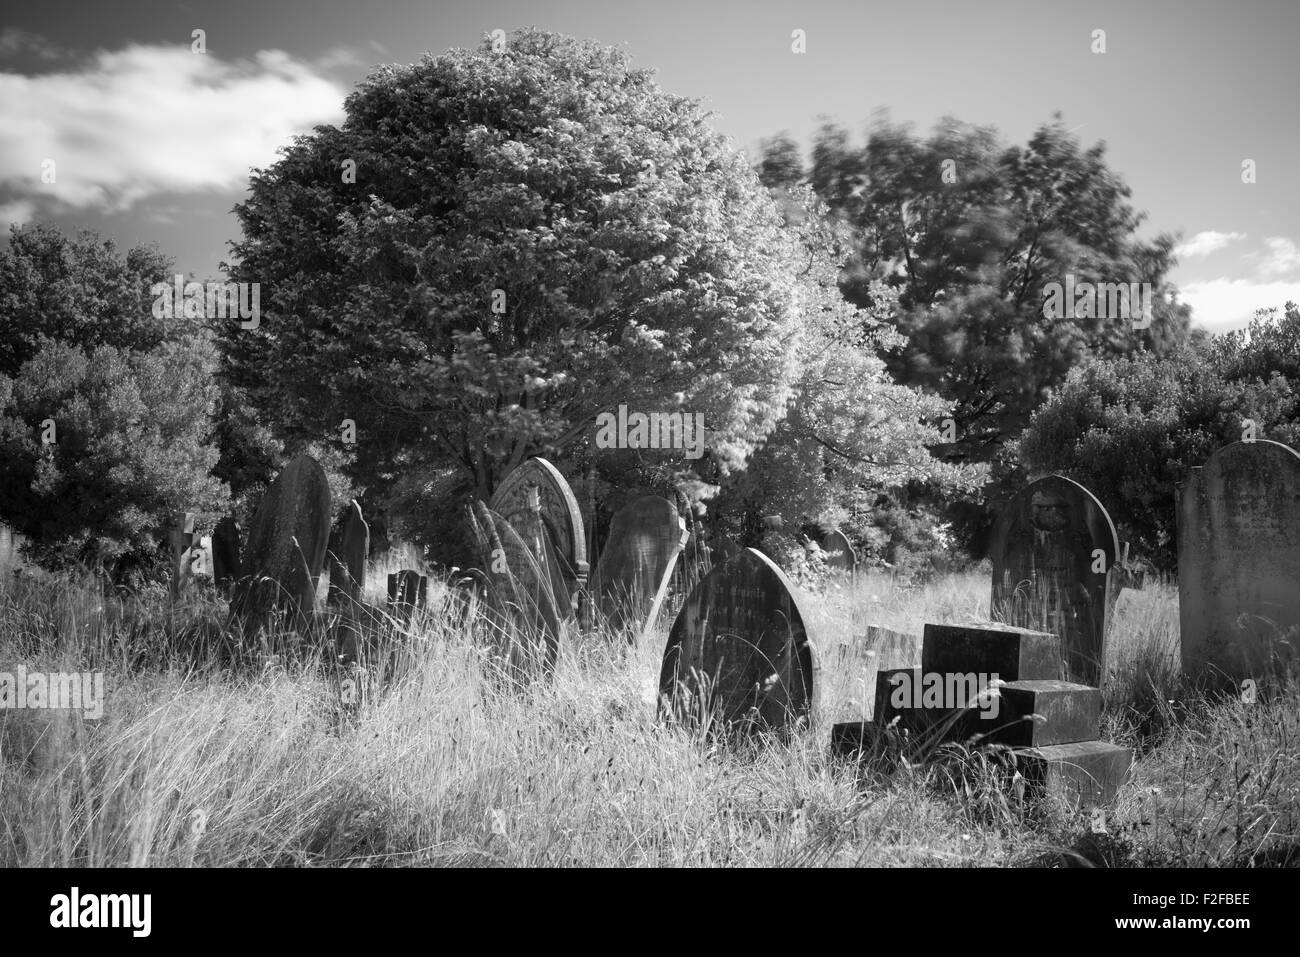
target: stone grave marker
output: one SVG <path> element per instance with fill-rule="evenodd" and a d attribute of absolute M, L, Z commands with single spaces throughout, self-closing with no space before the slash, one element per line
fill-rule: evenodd
<path fill-rule="evenodd" d="M 515 679 L 526 680 L 538 673 L 550 673 L 554 668 L 564 633 L 563 622 L 568 595 L 555 595 L 552 576 L 537 555 L 505 517 L 479 502 L 471 510 L 471 525 L 490 588 L 487 605 L 496 612 L 501 625 L 495 638 L 497 656 Z"/>
<path fill-rule="evenodd" d="M 687 535 L 685 522 L 672 502 L 658 496 L 643 496 L 623 507 L 612 518 L 609 535 L 592 579 L 592 591 L 606 620 L 613 629 L 621 629 L 630 622 L 635 623 L 637 634 L 656 617 Z"/>
<path fill-rule="evenodd" d="M 1233 443 L 1215 452 L 1202 467 L 1195 468 L 1179 490 L 1177 505 L 1178 568 L 1183 671 L 1216 684 L 1239 684 L 1246 678 L 1261 677 L 1293 660 L 1300 650 L 1300 455 L 1287 445 L 1267 440 Z"/>
<path fill-rule="evenodd" d="M 826 554 L 826 567 L 833 571 L 846 574 L 852 579 L 856 574 L 858 563 L 857 555 L 848 539 L 841 530 L 836 529 L 822 537 L 820 547 Z"/>
<path fill-rule="evenodd" d="M 277 607 L 310 617 L 314 610 L 316 591 L 328 544 L 331 518 L 331 495 L 326 476 L 319 463 L 305 453 L 291 461 L 269 487 L 253 518 L 241 564 L 244 574 L 237 584 L 232 605 L 238 613 L 260 622 L 270 610 Z"/>
<path fill-rule="evenodd" d="M 1048 631 L 1061 638 L 1069 680 L 1099 686 L 1104 665 L 1107 628 L 1119 589 L 1119 541 L 1108 513 L 1087 489 L 1068 478 L 1053 475 L 1039 479 L 1026 486 L 1001 513 L 993 529 L 990 551 L 993 573 L 990 617 L 1023 628 Z"/>
<path fill-rule="evenodd" d="M 241 577 L 240 542 L 240 531 L 233 516 L 226 516 L 219 521 L 212 536 L 212 574 L 218 589 L 224 591 L 228 589 Z"/>
<path fill-rule="evenodd" d="M 185 512 L 179 516 L 169 534 L 172 555 L 171 596 L 173 600 L 179 597 L 193 574 L 193 550 L 195 543 L 195 534 L 196 514 L 191 512 Z"/>
<path fill-rule="evenodd" d="M 352 499 L 343 522 L 332 532 L 327 558 L 330 573 L 329 594 L 331 603 L 349 606 L 361 600 L 365 582 L 365 568 L 369 545 L 369 530 L 358 503 Z"/>
<path fill-rule="evenodd" d="M 403 569 L 387 576 L 387 597 L 390 604 L 401 610 L 404 620 L 409 620 L 414 609 L 425 607 L 427 600 L 427 591 L 428 581 L 427 577 L 412 569 Z"/>
<path fill-rule="evenodd" d="M 559 572 L 565 582 L 567 594 L 559 597 L 565 616 L 573 611 L 578 592 L 586 583 L 589 570 L 584 524 L 575 494 L 564 476 L 545 458 L 531 458 L 506 475 L 487 506 L 508 521 L 524 541 L 534 548 L 539 562 L 549 567 L 552 563 L 541 547 L 549 537 L 559 561 Z M 546 533 L 539 537 L 534 527 L 535 518 L 539 513 Z"/>
<path fill-rule="evenodd" d="M 664 656 L 659 685 L 660 712 L 690 724 L 705 719 L 711 730 L 741 733 L 763 729 L 785 731 L 812 717 L 817 690 L 816 653 L 794 588 L 778 566 L 752 547 L 710 571 L 686 600 L 671 629 Z"/>

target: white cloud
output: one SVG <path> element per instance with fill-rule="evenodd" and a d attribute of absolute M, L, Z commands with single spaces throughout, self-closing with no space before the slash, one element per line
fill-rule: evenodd
<path fill-rule="evenodd" d="M 1207 281 L 1190 283 L 1180 287 L 1180 300 L 1193 308 L 1192 323 L 1216 333 L 1246 326 L 1257 308 L 1282 307 L 1288 301 L 1300 302 L 1300 282 L 1258 282 L 1246 279 L 1231 279 L 1225 277 Z"/>
<path fill-rule="evenodd" d="M 129 46 L 119 51 L 97 53 L 84 70 L 28 76 L 0 72 L 0 207 L 47 206 L 119 212 L 156 193 L 234 190 L 246 184 L 250 167 L 264 167 L 275 161 L 277 149 L 317 124 L 341 122 L 344 89 L 319 75 L 319 69 L 277 50 L 259 52 L 252 60 L 231 62 L 181 46 Z M 56 183 L 41 183 L 42 160 L 56 161 Z"/>
<path fill-rule="evenodd" d="M 1210 230 L 1200 232 L 1187 241 L 1176 246 L 1173 253 L 1181 259 L 1204 257 L 1225 247 L 1230 243 L 1246 238 L 1244 233 L 1231 232 L 1225 233 Z"/>
<path fill-rule="evenodd" d="M 1300 268 L 1300 251 L 1292 240 L 1282 237 L 1269 237 L 1264 240 L 1269 248 L 1266 258 L 1259 264 L 1258 271 L 1261 276 L 1270 277 L 1286 275 Z"/>

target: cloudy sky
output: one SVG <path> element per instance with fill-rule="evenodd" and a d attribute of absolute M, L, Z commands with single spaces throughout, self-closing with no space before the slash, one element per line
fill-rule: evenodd
<path fill-rule="evenodd" d="M 1020 144 L 1058 109 L 1085 145 L 1105 141 L 1110 163 L 1133 188 L 1133 205 L 1149 214 L 1143 233 L 1179 233 L 1181 266 L 1172 274 L 1200 324 L 1215 331 L 1242 326 L 1255 308 L 1300 300 L 1300 57 L 1300 1 L 1288 0 L 1098 2 L 1094 0 L 920 0 L 885 5 L 849 0 L 688 0 L 629 3 L 604 0 L 404 0 L 349 3 L 312 0 L 224 0 L 218 3 L 43 1 L 7 9 L 0 23 L 0 225 L 50 221 L 66 229 L 91 227 L 125 245 L 155 241 L 187 273 L 214 278 L 238 229 L 229 208 L 243 196 L 250 168 L 266 166 L 293 134 L 342 119 L 342 98 L 378 63 L 412 63 L 425 52 L 476 46 L 484 33 L 530 25 L 626 46 L 638 65 L 656 67 L 663 88 L 702 99 L 716 112 L 715 125 L 744 149 L 783 129 L 806 143 L 823 114 L 859 132 L 880 109 L 927 132 L 944 115 L 995 127 Z M 791 52 L 791 32 L 806 31 L 806 54 Z M 191 51 L 195 29 L 205 30 L 206 54 Z M 1106 33 L 1106 53 L 1090 51 L 1096 29 Z M 1245 160 L 1255 161 L 1256 183 L 1241 182 Z M 43 162 L 55 160 L 55 183 L 42 182 Z"/>

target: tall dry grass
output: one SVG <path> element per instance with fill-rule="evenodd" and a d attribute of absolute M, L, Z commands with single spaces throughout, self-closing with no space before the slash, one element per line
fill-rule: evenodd
<path fill-rule="evenodd" d="M 438 613 L 384 628 L 361 708 L 347 708 L 328 656 L 309 652 L 312 635 L 232 649 L 222 601 L 202 596 L 173 607 L 161 593 L 125 600 L 104 598 L 86 582 L 0 584 L 0 669 L 104 670 L 108 695 L 102 720 L 56 711 L 0 711 L 0 864 L 7 866 L 248 865 L 836 865 L 935 866 L 1051 862 L 1244 864 L 1282 861 L 1294 842 L 1300 771 L 1295 736 L 1296 687 L 1250 710 L 1235 702 L 1189 706 L 1161 723 L 1131 719 L 1137 696 L 1118 681 L 1108 697 L 1107 729 L 1142 748 L 1133 778 L 1111 813 L 1108 836 L 1092 835 L 1087 817 L 1027 806 L 992 761 L 972 754 L 874 775 L 830 758 L 825 720 L 789 739 L 727 749 L 657 722 L 655 696 L 665 628 L 637 647 L 597 634 L 570 638 L 553 678 L 518 692 L 496 680 L 470 627 L 450 628 Z M 823 647 L 823 715 L 844 707 L 855 677 L 835 671 L 833 648 L 869 623 L 917 633 L 926 621 L 976 620 L 987 611 L 987 579 L 972 573 L 918 586 L 867 575 L 853 589 L 831 588 L 805 602 Z M 1117 628 L 1117 643 L 1146 643 L 1176 627 L 1167 594 L 1138 592 Z"/>

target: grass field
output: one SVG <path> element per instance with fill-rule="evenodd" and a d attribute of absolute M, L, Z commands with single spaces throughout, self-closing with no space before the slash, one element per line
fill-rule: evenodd
<path fill-rule="evenodd" d="M 163 595 L 108 601 L 83 583 L 17 579 L 0 584 L 0 668 L 106 672 L 107 703 L 99 721 L 68 711 L 0 710 L 0 866 L 242 865 L 962 865 L 1237 866 L 1300 863 L 1300 698 L 1294 681 L 1251 704 L 1184 697 L 1176 681 L 1177 593 L 1167 585 L 1123 596 L 1114 632 L 1115 664 L 1107 691 L 1103 735 L 1138 750 L 1134 771 L 1098 834 L 1089 817 L 1046 806 L 1026 806 L 988 761 L 958 750 L 885 777 L 830 759 L 824 719 L 790 740 L 726 750 L 657 723 L 654 697 L 665 633 L 633 649 L 598 634 L 577 638 L 564 649 L 555 679 L 523 693 L 506 691 L 488 677 L 471 634 L 434 623 L 388 637 L 389 657 L 358 715 L 344 718 L 336 675 L 319 657 L 250 649 L 237 663 L 219 663 L 225 603 L 202 597 L 171 608 Z M 832 647 L 869 623 L 916 632 L 927 622 L 978 621 L 987 610 L 987 577 L 972 572 L 913 587 L 869 576 L 854 589 L 807 597 L 822 644 Z M 861 691 L 823 654 L 823 714 Z"/>

